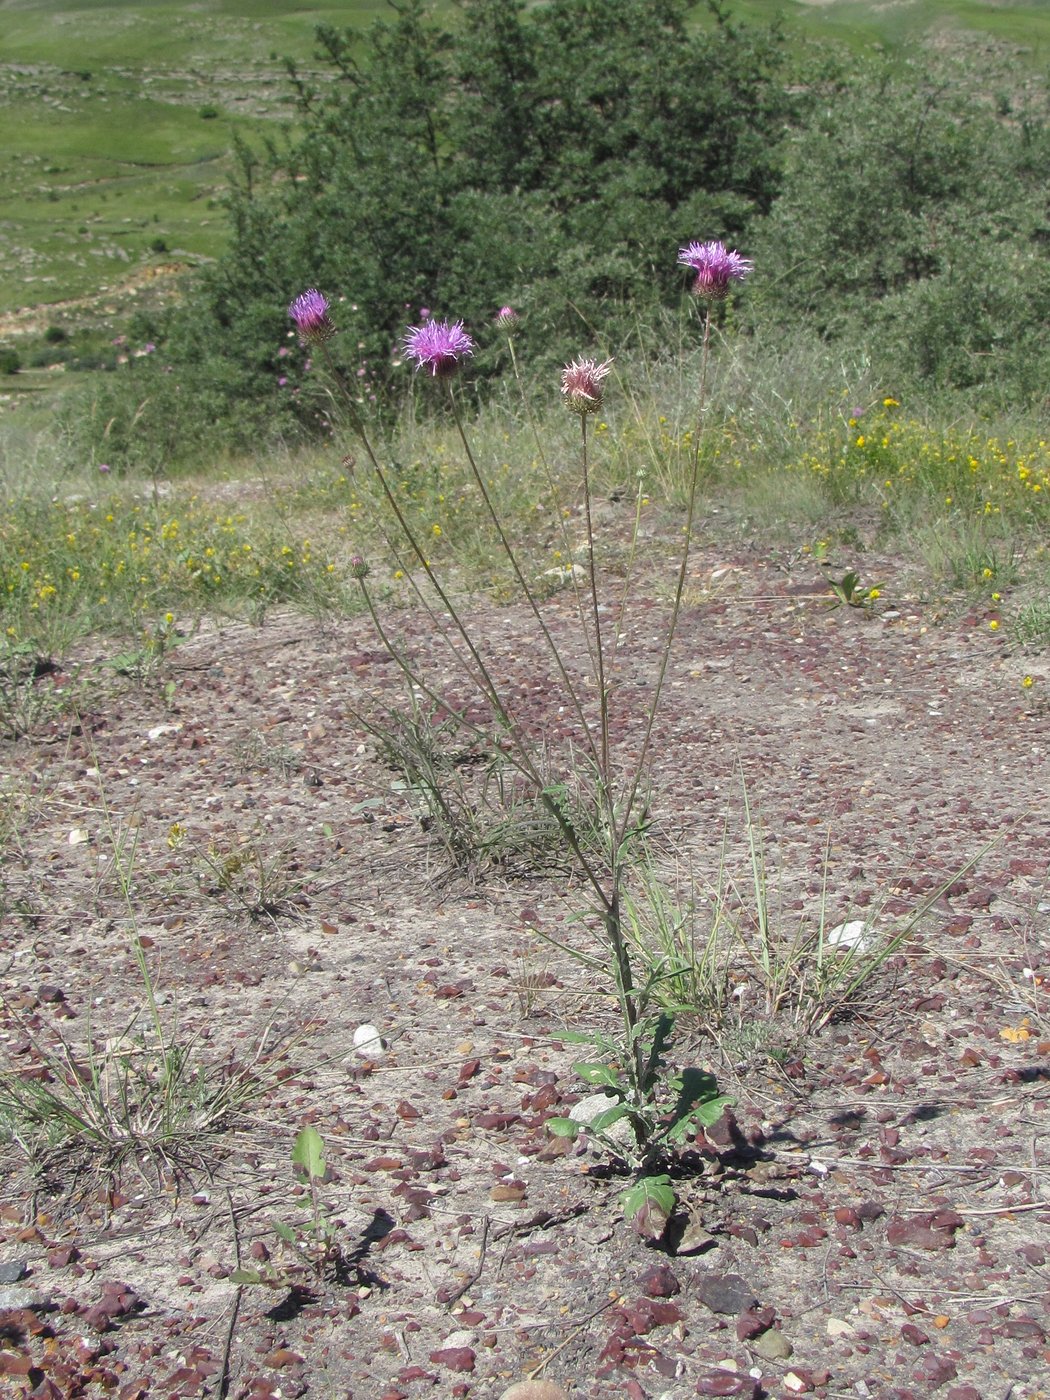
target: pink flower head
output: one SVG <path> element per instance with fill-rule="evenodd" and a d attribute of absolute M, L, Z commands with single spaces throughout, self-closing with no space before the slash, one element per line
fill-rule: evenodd
<path fill-rule="evenodd" d="M 423 326 L 410 328 L 404 339 L 404 347 L 407 357 L 415 361 L 417 370 L 425 368 L 435 377 L 449 377 L 456 372 L 461 357 L 473 355 L 474 341 L 464 330 L 462 321 L 451 322 L 428 319 Z"/>
<path fill-rule="evenodd" d="M 505 330 L 513 329 L 519 322 L 519 317 L 515 310 L 509 306 L 503 306 L 498 312 L 495 319 L 495 323 L 498 328 Z"/>
<path fill-rule="evenodd" d="M 692 269 L 697 275 L 692 289 L 697 296 L 712 300 L 720 300 L 726 297 L 731 281 L 741 281 L 752 271 L 753 263 L 736 252 L 727 250 L 721 241 L 702 243 L 694 241 L 679 250 L 678 262 Z"/>
<path fill-rule="evenodd" d="M 592 359 L 579 358 L 564 368 L 562 374 L 561 392 L 565 397 L 566 406 L 572 411 L 582 416 L 599 411 L 603 396 L 603 383 L 613 363 L 612 359 L 600 364 Z"/>
<path fill-rule="evenodd" d="M 328 314 L 329 303 L 326 297 L 317 289 L 309 289 L 298 296 L 288 307 L 288 315 L 293 321 L 303 343 L 322 343 L 332 338 L 337 331 Z"/>

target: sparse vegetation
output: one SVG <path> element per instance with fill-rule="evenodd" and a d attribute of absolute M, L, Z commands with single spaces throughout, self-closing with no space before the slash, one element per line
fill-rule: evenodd
<path fill-rule="evenodd" d="M 1045 1255 L 1026 1227 L 1045 1215 L 1035 1131 L 1050 1022 L 1043 773 L 1050 610 L 1045 90 L 1036 74 L 939 28 L 937 58 L 860 50 L 895 33 L 889 11 L 833 1 L 769 28 L 766 0 L 693 8 L 676 0 L 472 0 L 431 10 L 400 0 L 371 33 L 339 34 L 257 0 L 184 9 L 77 11 L 77 67 L 60 67 L 57 16 L 31 0 L 0 15 L 0 35 L 37 56 L 1 78 L 34 113 L 8 187 L 41 237 L 34 269 L 51 291 L 107 290 L 105 318 L 56 304 L 13 333 L 0 407 L 0 1144 L 4 1311 L 0 1371 L 24 1394 L 397 1394 L 476 1372 L 456 1393 L 547 1374 L 592 1395 L 681 1384 L 691 1393 L 869 1393 L 875 1365 L 895 1393 L 1000 1394 L 1046 1341 L 1029 1286 Z M 899 20 L 909 48 L 942 6 L 917 0 Z M 799 34 L 836 29 L 848 12 L 847 49 L 816 50 Z M 996 5 L 988 27 L 1007 35 L 1022 5 Z M 163 31 L 167 62 L 131 90 Z M 169 299 L 181 268 L 217 258 Z M 279 82 L 275 34 L 297 55 Z"/>

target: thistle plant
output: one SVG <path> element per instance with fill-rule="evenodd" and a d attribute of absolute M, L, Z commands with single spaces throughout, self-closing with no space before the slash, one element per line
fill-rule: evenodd
<path fill-rule="evenodd" d="M 667 678 L 688 570 L 705 419 L 706 385 L 714 308 L 751 270 L 750 262 L 716 242 L 688 244 L 678 257 L 695 274 L 693 292 L 702 316 L 702 354 L 687 506 L 676 582 L 647 708 L 637 718 L 642 737 L 625 762 L 612 746 L 615 680 L 626 593 L 610 618 L 603 608 L 594 514 L 589 424 L 602 407 L 613 360 L 578 356 L 562 370 L 560 390 L 565 407 L 580 421 L 578 489 L 582 503 L 584 569 L 571 571 L 578 624 L 588 660 L 589 676 L 579 677 L 553 636 L 519 550 L 509 536 L 473 450 L 457 397 L 456 379 L 476 347 L 462 322 L 430 318 L 405 332 L 404 355 L 446 400 L 474 487 L 557 679 L 554 703 L 572 713 L 575 734 L 560 783 L 514 709 L 471 627 L 468 614 L 448 592 L 403 508 L 349 392 L 349 415 L 392 515 L 386 538 L 396 558 L 412 562 L 404 576 L 490 714 L 495 747 L 508 765 L 529 782 L 556 824 L 590 892 L 589 920 L 597 948 L 557 943 L 613 991 L 617 1013 L 615 1033 L 573 1033 L 565 1038 L 592 1044 L 603 1059 L 576 1065 L 581 1078 L 609 1094 L 609 1109 L 587 1124 L 555 1119 L 551 1131 L 569 1135 L 582 1131 L 624 1160 L 636 1177 L 623 1202 L 628 1215 L 637 1216 L 645 1234 L 659 1236 L 675 1202 L 666 1167 L 691 1132 L 716 1120 L 725 1103 L 711 1074 L 668 1067 L 675 1022 L 657 994 L 660 974 L 639 961 L 630 936 L 628 892 L 633 868 L 643 859 L 649 823 L 646 780 L 656 717 Z M 412 707 L 426 703 L 455 716 L 464 731 L 488 742 L 490 733 L 449 701 L 392 636 L 370 588 L 368 563 L 355 555 L 349 568 L 380 638 L 406 677 Z M 288 312 L 304 341 L 318 347 L 337 383 L 347 389 L 328 351 L 334 330 L 326 298 L 313 288 L 292 302 Z M 586 839 L 573 809 L 560 796 L 586 774 L 594 815 Z M 520 380 L 513 342 L 517 313 L 504 306 L 494 322 L 506 334 L 515 376 Z M 608 1135 L 622 1120 L 630 1130 L 627 1144 Z"/>

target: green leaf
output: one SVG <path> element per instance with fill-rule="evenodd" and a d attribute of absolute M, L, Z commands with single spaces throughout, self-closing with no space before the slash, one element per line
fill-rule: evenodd
<path fill-rule="evenodd" d="M 565 1137 L 575 1141 L 580 1131 L 580 1124 L 575 1120 L 565 1117 L 557 1117 L 546 1120 L 545 1126 L 548 1132 L 557 1137 Z"/>
<path fill-rule="evenodd" d="M 255 1285 L 269 1283 L 268 1278 L 258 1270 L 250 1269 L 236 1269 L 230 1275 L 230 1280 L 236 1284 Z"/>
<path fill-rule="evenodd" d="M 589 1044 L 607 1050 L 611 1053 L 615 1053 L 615 1048 L 600 1032 L 559 1031 L 556 1038 L 566 1044 Z"/>
<path fill-rule="evenodd" d="M 678 1096 L 672 1116 L 675 1122 L 689 1119 L 697 1115 L 702 1109 L 706 1112 L 706 1105 L 713 1104 L 717 1105 L 713 1118 L 700 1118 L 708 1126 L 720 1116 L 723 1106 L 730 1101 L 726 1096 L 719 1095 L 717 1081 L 713 1074 L 690 1066 L 676 1076 L 672 1082 Z"/>
<path fill-rule="evenodd" d="M 271 1222 L 275 1233 L 284 1241 L 289 1244 L 296 1244 L 299 1238 L 299 1232 L 283 1222 L 273 1218 Z"/>
<path fill-rule="evenodd" d="M 324 1144 L 320 1134 L 310 1125 L 298 1132 L 292 1151 L 292 1164 L 302 1169 L 306 1176 L 314 1181 L 323 1177 L 326 1169 L 324 1157 Z"/>
<path fill-rule="evenodd" d="M 661 1214 L 666 1221 L 675 1207 L 676 1196 L 669 1177 L 664 1174 L 643 1177 L 622 1193 L 620 1197 L 625 1218 L 631 1220 L 645 1207 Z"/>
<path fill-rule="evenodd" d="M 586 1126 L 591 1132 L 599 1134 L 605 1131 L 632 1111 L 626 1104 L 620 1103 L 600 1113 Z"/>
<path fill-rule="evenodd" d="M 577 1075 L 587 1083 L 592 1085 L 608 1087 L 621 1094 L 625 1092 L 619 1075 L 612 1067 L 603 1064 L 583 1062 L 576 1062 L 573 1067 Z"/>
<path fill-rule="evenodd" d="M 698 1106 L 691 1115 L 694 1120 L 699 1122 L 705 1127 L 710 1127 L 720 1119 L 726 1106 L 730 1105 L 733 1101 L 729 1096 L 721 1095 Z"/>

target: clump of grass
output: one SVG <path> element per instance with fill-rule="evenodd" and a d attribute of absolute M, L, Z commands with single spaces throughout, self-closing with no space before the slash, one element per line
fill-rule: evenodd
<path fill-rule="evenodd" d="M 214 842 L 205 847 L 190 845 L 198 887 L 207 899 L 216 901 L 230 912 L 246 917 L 252 922 L 268 921 L 273 924 L 281 916 L 294 916 L 302 911 L 304 878 L 297 871 L 294 854 L 284 847 L 268 854 L 256 834 L 249 834 L 227 845 Z M 169 836 L 169 844 L 175 849 L 182 847 L 184 838 L 181 827 L 176 825 Z"/>
<path fill-rule="evenodd" d="M 289 744 L 271 742 L 259 729 L 252 729 L 234 746 L 234 758 L 242 769 L 276 773 L 283 777 L 294 775 L 302 769 L 304 760 L 301 752 Z"/>
<path fill-rule="evenodd" d="M 0 637 L 0 736 L 13 740 L 32 734 L 75 708 L 78 689 L 74 678 L 63 676 L 59 665 L 48 650 L 44 650 L 32 640 L 18 640 Z"/>
<path fill-rule="evenodd" d="M 870 1004 L 881 969 L 908 942 L 944 891 L 976 864 L 984 852 L 964 864 L 905 916 L 891 921 L 880 917 L 877 901 L 861 914 L 832 905 L 829 889 L 830 836 L 820 896 L 815 907 L 788 915 L 778 904 L 778 872 L 769 869 L 762 829 L 744 790 L 743 807 L 746 864 L 743 874 L 733 871 L 728 856 L 728 821 L 715 877 L 709 885 L 680 892 L 650 862 L 640 867 L 636 888 L 626 904 L 633 945 L 647 968 L 653 997 L 673 1015 L 691 1015 L 716 1040 L 737 1046 L 744 1024 L 770 1028 L 752 1042 L 773 1044 L 811 1035 L 836 1021 L 852 1017 Z"/>
<path fill-rule="evenodd" d="M 136 937 L 131 944 L 142 981 L 145 1012 L 137 1011 L 122 1032 L 101 1042 L 93 1038 L 78 1047 L 59 1035 L 56 1043 L 46 1043 L 38 1031 L 27 1030 L 36 1063 L 30 1073 L 7 1072 L 0 1079 L 0 1136 L 17 1147 L 31 1167 L 47 1179 L 87 1170 L 118 1178 L 129 1165 L 156 1178 L 207 1166 L 219 1135 L 236 1125 L 248 1105 L 286 1076 L 290 1038 L 264 1030 L 246 1057 L 218 1064 L 204 1056 L 199 1036 L 185 1036 L 175 1018 L 165 1024 L 141 944 Z"/>
<path fill-rule="evenodd" d="M 1024 601 L 1019 608 L 1013 621 L 1012 628 L 1017 640 L 1026 646 L 1034 648 L 1043 648 L 1050 647 L 1050 598 L 1034 596 Z"/>
<path fill-rule="evenodd" d="M 381 759 L 398 775 L 396 785 L 412 805 L 416 819 L 442 849 L 452 870 L 476 878 L 486 872 L 533 877 L 539 873 L 565 869 L 573 862 L 562 824 L 551 811 L 554 803 L 575 832 L 583 849 L 594 849 L 599 839 L 599 817 L 587 802 L 582 786 L 572 791 L 565 782 L 535 783 L 512 766 L 496 743 L 489 743 L 476 726 L 465 726 L 454 712 L 415 705 L 408 713 L 391 709 L 356 718 L 376 741 Z"/>

